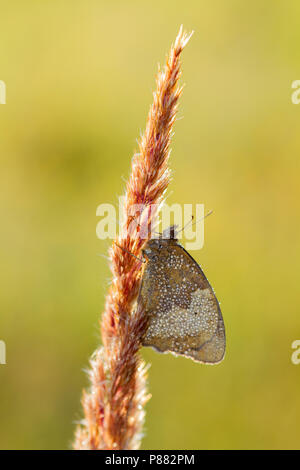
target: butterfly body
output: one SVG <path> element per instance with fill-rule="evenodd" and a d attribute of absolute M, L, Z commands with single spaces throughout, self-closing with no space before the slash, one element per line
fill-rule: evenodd
<path fill-rule="evenodd" d="M 177 241 L 175 237 L 175 228 L 171 227 L 170 238 L 165 238 L 164 233 L 159 239 L 152 239 L 145 245 L 144 254 L 147 260 L 144 271 L 138 300 L 148 318 L 148 328 L 143 340 L 143 346 L 151 346 L 161 352 L 169 352 L 191 358 L 197 362 L 208 363 L 218 363 L 223 359 L 225 351 L 225 330 L 222 316 L 218 301 L 208 281 L 200 267 L 184 248 Z"/>

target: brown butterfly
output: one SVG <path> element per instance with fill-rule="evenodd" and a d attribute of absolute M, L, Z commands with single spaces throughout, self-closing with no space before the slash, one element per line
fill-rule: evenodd
<path fill-rule="evenodd" d="M 175 226 L 171 226 L 169 230 L 170 237 L 166 237 L 165 232 L 156 239 L 152 239 L 147 243 L 143 252 L 146 262 L 144 270 L 138 299 L 138 303 L 143 309 L 148 318 L 148 328 L 142 342 L 143 346 L 150 346 L 161 352 L 169 352 L 191 358 L 197 362 L 214 364 L 222 361 L 225 353 L 225 331 L 223 319 L 218 301 L 206 277 L 198 264 L 178 242 L 175 236 Z"/>

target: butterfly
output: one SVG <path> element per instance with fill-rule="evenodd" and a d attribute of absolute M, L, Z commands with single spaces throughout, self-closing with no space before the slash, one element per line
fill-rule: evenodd
<path fill-rule="evenodd" d="M 210 284 L 199 265 L 191 256 L 178 242 L 176 238 L 176 226 L 172 226 L 168 229 L 169 237 L 164 232 L 157 238 L 150 239 L 145 246 L 143 254 L 146 261 L 142 277 L 141 285 L 138 297 L 138 305 L 143 309 L 148 320 L 148 328 L 142 340 L 143 346 L 150 346 L 160 352 L 170 352 L 176 355 L 184 356 L 201 363 L 215 364 L 221 362 L 225 353 L 225 328 L 219 303 Z"/>

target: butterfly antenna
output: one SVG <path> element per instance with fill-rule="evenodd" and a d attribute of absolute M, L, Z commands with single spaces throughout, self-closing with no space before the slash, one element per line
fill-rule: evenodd
<path fill-rule="evenodd" d="M 203 220 L 213 213 L 213 210 L 210 210 L 209 212 L 199 219 L 192 223 L 192 226 L 201 221 L 202 220 Z"/>
<path fill-rule="evenodd" d="M 214 212 L 211 209 L 207 214 L 195 221 L 190 225 L 192 226 L 198 223 L 206 218 Z M 176 236 L 181 232 L 193 221 L 194 217 L 192 214 L 192 217 L 190 221 L 180 230 L 176 233 Z"/>
<path fill-rule="evenodd" d="M 115 245 L 122 250 L 126 252 L 141 262 L 144 263 L 147 261 L 145 260 L 140 258 L 135 255 L 129 251 L 127 250 L 123 247 L 122 247 L 115 242 L 114 243 Z"/>

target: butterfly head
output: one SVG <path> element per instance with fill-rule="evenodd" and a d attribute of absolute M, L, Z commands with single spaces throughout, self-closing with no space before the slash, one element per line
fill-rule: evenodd
<path fill-rule="evenodd" d="M 177 225 L 173 225 L 162 231 L 164 232 L 158 236 L 160 237 L 150 239 L 145 246 L 143 252 L 146 256 L 151 258 L 152 257 L 156 255 L 162 248 L 170 245 L 174 243 L 177 243 L 176 234 Z"/>

